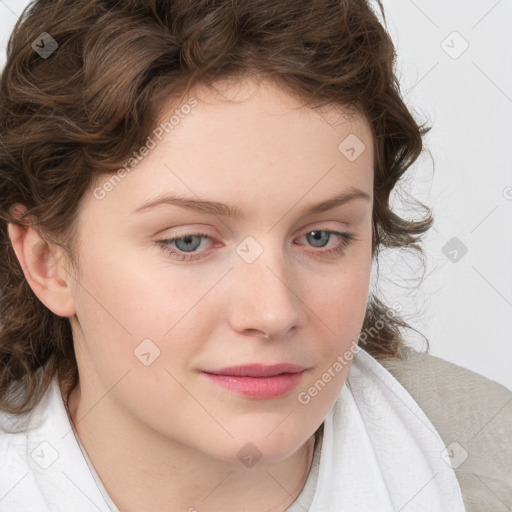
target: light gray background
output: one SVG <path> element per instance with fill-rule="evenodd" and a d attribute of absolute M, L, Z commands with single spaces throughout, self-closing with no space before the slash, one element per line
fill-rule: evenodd
<path fill-rule="evenodd" d="M 425 240 L 426 270 L 420 289 L 414 289 L 422 270 L 417 259 L 388 251 L 381 259 L 379 289 L 389 302 L 398 301 L 403 307 L 408 321 L 429 339 L 432 354 L 473 370 L 512 389 L 512 270 L 512 163 L 507 153 L 512 145 L 510 118 L 512 114 L 512 30 L 512 0 L 384 0 L 388 29 L 397 47 L 398 63 L 397 70 L 405 100 L 419 122 L 427 121 L 433 128 L 425 140 L 427 150 L 407 173 L 410 177 L 393 196 L 393 205 L 410 195 L 432 207 L 435 225 Z M 28 2 L 24 0 L 0 0 L 0 68 L 4 65 L 7 38 L 17 18 Z M 422 339 L 418 336 L 410 338 L 415 346 L 422 347 Z M 405 215 L 416 217 L 413 210 L 401 210 Z M 468 249 L 462 256 L 461 243 Z"/>

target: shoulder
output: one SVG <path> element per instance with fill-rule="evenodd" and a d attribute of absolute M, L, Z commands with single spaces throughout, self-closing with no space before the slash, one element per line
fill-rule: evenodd
<path fill-rule="evenodd" d="M 0 411 L 0 509 L 19 512 L 45 512 L 61 510 L 90 510 L 91 502 L 96 505 L 95 510 L 108 510 L 90 472 L 70 425 L 57 381 L 54 379 L 41 400 L 30 412 L 24 415 L 13 415 Z"/>
<path fill-rule="evenodd" d="M 443 440 L 460 484 L 465 503 L 468 511 L 499 510 L 505 506 L 512 509 L 512 391 L 502 385 L 465 368 L 426 353 L 414 352 L 408 359 L 379 359 L 380 363 L 396 378 L 415 400 L 432 422 Z"/>

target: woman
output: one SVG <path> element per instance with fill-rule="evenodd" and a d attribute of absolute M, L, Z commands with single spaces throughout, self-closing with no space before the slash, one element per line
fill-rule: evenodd
<path fill-rule="evenodd" d="M 394 47 L 372 9 L 363 1 L 159 1 L 35 1 L 15 28 L 2 78 L 0 177 L 2 252 L 0 276 L 1 425 L 0 506 L 8 510 L 178 510 L 199 511 L 476 510 L 474 502 L 510 498 L 510 469 L 498 461 L 485 467 L 493 484 L 491 494 L 474 493 L 462 460 L 470 439 L 497 429 L 502 438 L 510 422 L 509 391 L 464 369 L 461 378 L 477 380 L 475 395 L 490 396 L 502 408 L 482 411 L 494 426 L 462 421 L 456 439 L 443 436 L 453 424 L 438 415 L 453 406 L 446 398 L 459 367 L 410 351 L 401 335 L 400 303 L 389 306 L 368 293 L 372 266 L 382 246 L 420 249 L 418 242 L 433 220 L 407 221 L 389 209 L 389 192 L 421 152 L 423 132 L 404 105 L 393 71 Z M 487 451 L 510 455 L 510 447 L 494 437 Z M 425 386 L 431 378 L 446 383 L 440 389 Z M 465 409 L 474 402 L 458 393 Z M 476 451 L 465 459 L 486 457 L 487 453 Z"/>

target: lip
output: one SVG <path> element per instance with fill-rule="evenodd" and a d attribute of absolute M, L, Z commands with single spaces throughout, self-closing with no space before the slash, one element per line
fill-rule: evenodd
<path fill-rule="evenodd" d="M 202 372 L 217 375 L 247 377 L 273 377 L 285 373 L 290 374 L 299 373 L 305 370 L 305 368 L 300 366 L 289 363 L 282 363 L 273 365 L 254 364 L 228 367 L 219 369 L 209 370 L 204 370 Z"/>
<path fill-rule="evenodd" d="M 306 370 L 305 368 L 295 365 L 289 364 L 282 364 L 269 366 L 255 364 L 249 365 L 225 368 L 217 370 L 206 370 L 200 372 L 210 381 L 236 394 L 257 399 L 270 399 L 280 397 L 289 393 L 298 386 Z"/>

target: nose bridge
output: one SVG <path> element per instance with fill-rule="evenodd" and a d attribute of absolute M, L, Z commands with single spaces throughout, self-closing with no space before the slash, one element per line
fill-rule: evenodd
<path fill-rule="evenodd" d="M 236 298 L 233 304 L 233 318 L 234 326 L 237 330 L 254 329 L 262 331 L 270 337 L 283 336 L 292 328 L 302 322 L 302 302 L 297 298 L 296 282 L 292 275 L 293 270 L 287 262 L 282 244 L 271 241 L 277 236 L 270 234 L 264 237 L 247 237 L 236 248 L 238 259 L 234 270 L 237 289 Z"/>

